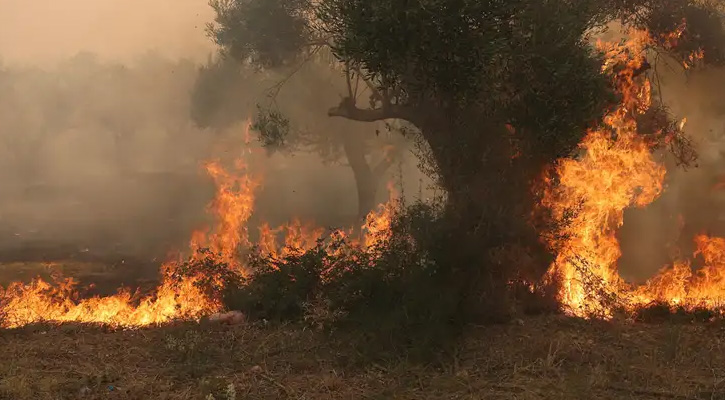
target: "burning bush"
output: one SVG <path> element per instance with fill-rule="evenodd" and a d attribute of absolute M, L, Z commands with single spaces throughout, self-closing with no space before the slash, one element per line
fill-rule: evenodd
<path fill-rule="evenodd" d="M 201 248 L 194 252 L 194 255 L 179 265 L 174 267 L 170 274 L 172 285 L 177 287 L 188 281 L 193 281 L 195 285 L 206 298 L 211 302 L 219 304 L 230 304 L 230 297 L 243 285 L 242 276 L 227 263 L 222 255 L 215 253 L 207 248 Z"/>
<path fill-rule="evenodd" d="M 326 244 L 321 239 L 315 247 L 304 252 L 295 252 L 280 258 L 268 253 L 266 254 L 258 250 L 252 253 L 249 258 L 249 266 L 253 273 L 231 298 L 228 307 L 243 310 L 249 317 L 274 321 L 295 320 L 303 317 L 304 309 L 303 305 L 322 289 L 322 276 L 325 266 L 333 256 L 328 253 Z"/>
<path fill-rule="evenodd" d="M 456 238 L 448 235 L 452 230 L 441 206 L 418 203 L 406 208 L 399 204 L 392 216 L 390 230 L 383 240 L 375 241 L 371 246 L 361 246 L 345 236 L 338 233 L 319 240 L 316 246 L 305 251 L 291 248 L 284 257 L 256 250 L 250 254 L 248 264 L 251 274 L 229 299 L 228 308 L 239 309 L 252 318 L 274 321 L 307 321 L 324 328 L 358 332 L 364 341 L 375 341 L 384 348 L 413 345 L 415 349 L 432 349 L 456 336 L 467 323 L 502 319 L 501 308 L 481 308 L 481 302 L 490 300 L 492 293 L 489 278 L 476 269 L 452 264 L 451 247 Z M 513 281 L 506 289 L 508 295 L 498 299 L 500 305 L 511 311 L 523 285 Z M 527 284 L 525 291 L 532 303 L 541 304 L 540 293 Z"/>

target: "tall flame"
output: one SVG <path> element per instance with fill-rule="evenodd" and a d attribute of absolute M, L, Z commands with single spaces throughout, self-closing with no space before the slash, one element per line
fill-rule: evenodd
<path fill-rule="evenodd" d="M 615 232 L 623 223 L 624 210 L 629 207 L 643 207 L 654 201 L 662 192 L 666 169 L 653 158 L 650 144 L 637 133 L 636 117 L 651 107 L 651 87 L 648 79 L 638 74 L 644 64 L 644 53 L 652 41 L 648 32 L 636 31 L 631 33 L 629 40 L 623 44 L 601 42 L 597 44 L 607 57 L 602 70 L 612 73 L 622 98 L 620 105 L 605 116 L 602 126 L 589 132 L 580 146 L 584 154 L 580 159 L 563 159 L 556 165 L 556 179 L 550 178 L 542 203 L 564 227 L 551 236 L 549 244 L 558 254 L 549 271 L 548 277 L 559 276 L 561 284 L 560 299 L 570 314 L 581 316 L 599 315 L 610 318 L 618 307 L 630 311 L 655 301 L 675 306 L 695 307 L 702 306 L 714 307 L 725 294 L 725 239 L 700 236 L 695 239 L 699 254 L 703 255 L 707 267 L 693 274 L 688 262 L 679 262 L 665 269 L 642 286 L 636 287 L 625 282 L 617 273 L 617 262 L 621 254 Z M 676 45 L 684 27 L 661 39 Z M 694 60 L 703 56 L 698 51 L 689 59 Z"/>
<path fill-rule="evenodd" d="M 167 322 L 176 319 L 195 319 L 219 310 L 221 306 L 217 300 L 212 299 L 200 289 L 196 282 L 206 278 L 199 272 L 192 271 L 180 279 L 174 279 L 174 275 L 181 265 L 181 261 L 168 261 L 161 266 L 161 282 L 155 293 L 144 297 L 125 289 L 112 296 L 81 299 L 76 282 L 71 279 L 64 280 L 53 285 L 38 278 L 27 285 L 16 281 L 5 289 L 0 288 L 0 312 L 2 327 L 16 327 L 42 321 L 98 323 L 126 327 L 135 327 Z M 202 257 L 202 249 L 207 248 L 222 262 L 238 270 L 243 269 L 236 254 L 239 245 L 247 245 L 246 223 L 251 215 L 256 184 L 246 172 L 244 161 L 240 159 L 236 164 L 238 175 L 233 175 L 224 170 L 218 162 L 210 162 L 205 165 L 207 171 L 216 183 L 217 189 L 215 199 L 209 207 L 217 219 L 217 229 L 209 235 L 204 231 L 193 232 L 190 245 L 193 259 Z"/>

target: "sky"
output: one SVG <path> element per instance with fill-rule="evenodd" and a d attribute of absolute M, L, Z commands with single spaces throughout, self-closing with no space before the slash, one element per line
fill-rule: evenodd
<path fill-rule="evenodd" d="M 129 61 L 149 51 L 159 51 L 164 55 L 174 58 L 180 57 L 196 59 L 204 59 L 213 49 L 213 44 L 205 35 L 205 24 L 213 19 L 213 13 L 206 0 L 0 0 L 0 58 L 5 63 L 30 65 L 56 62 L 83 51 L 95 52 L 103 59 L 118 61 Z"/>

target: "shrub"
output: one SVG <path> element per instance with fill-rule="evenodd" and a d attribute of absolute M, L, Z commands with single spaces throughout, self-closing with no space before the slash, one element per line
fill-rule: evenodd
<path fill-rule="evenodd" d="M 291 251 L 290 255 L 280 258 L 254 250 L 249 256 L 250 275 L 228 300 L 227 307 L 242 310 L 251 318 L 273 321 L 307 321 L 318 327 L 355 332 L 372 350 L 396 349 L 433 350 L 455 338 L 469 322 L 501 321 L 500 310 L 492 310 L 481 300 L 501 296 L 496 302 L 507 305 L 506 313 L 514 308 L 514 302 L 522 302 L 523 311 L 539 312 L 556 308 L 552 287 L 532 293 L 527 282 L 494 282 L 501 287 L 488 293 L 490 282 L 484 273 L 486 266 L 457 265 L 455 228 L 446 217 L 441 206 L 417 203 L 405 208 L 398 208 L 393 217 L 390 235 L 370 249 L 364 250 L 351 244 L 343 237 L 334 235 L 318 242 L 315 247 L 305 252 Z M 512 257 L 499 253 L 489 262 L 510 262 Z M 548 298 L 548 302 L 542 302 L 542 293 Z"/>
<path fill-rule="evenodd" d="M 321 289 L 325 260 L 329 258 L 324 241 L 319 241 L 315 247 L 305 252 L 293 251 L 288 255 L 278 259 L 272 255 L 260 253 L 256 248 L 248 257 L 248 265 L 252 273 L 227 304 L 228 307 L 241 310 L 248 316 L 254 319 L 263 319 L 271 321 L 279 321 L 300 320 L 304 315 L 304 305 L 310 301 Z"/>
<path fill-rule="evenodd" d="M 439 343 L 454 335 L 462 325 L 464 318 L 460 314 L 461 294 L 460 285 L 452 283 L 452 269 L 446 263 L 447 252 L 441 245 L 440 235 L 445 233 L 441 228 L 440 210 L 436 207 L 418 203 L 397 213 L 391 227 L 392 235 L 371 252 L 375 256 L 362 262 L 350 263 L 344 268 L 336 268 L 332 270 L 326 293 L 334 309 L 341 310 L 345 316 L 338 325 L 361 332 L 365 338 L 377 341 L 384 345 L 403 345 L 424 349 L 428 344 Z"/>
<path fill-rule="evenodd" d="M 173 282 L 180 282 L 186 278 L 193 278 L 196 286 L 200 288 L 205 295 L 209 298 L 220 302 L 226 305 L 233 303 L 235 297 L 244 284 L 243 277 L 225 262 L 223 257 L 207 248 L 200 248 L 195 251 L 195 254 L 175 268 L 170 271 L 170 277 Z"/>

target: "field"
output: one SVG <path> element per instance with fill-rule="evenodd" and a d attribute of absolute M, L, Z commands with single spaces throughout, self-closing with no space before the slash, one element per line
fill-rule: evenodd
<path fill-rule="evenodd" d="M 371 359 L 353 347 L 343 334 L 331 335 L 296 326 L 264 326 L 253 324 L 226 326 L 209 323 L 189 323 L 131 331 L 115 331 L 100 327 L 72 325 L 52 326 L 39 325 L 0 332 L 3 361 L 0 365 L 0 399 L 207 399 L 211 393 L 216 399 L 660 399 L 725 399 L 725 325 L 664 323 L 656 325 L 590 322 L 558 316 L 520 319 L 511 324 L 471 329 L 453 354 L 431 363 L 418 363 L 399 358 Z M 225 395 L 231 384 L 236 396 Z"/>

